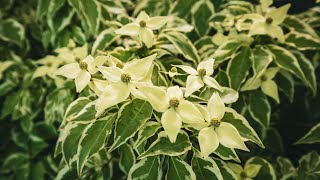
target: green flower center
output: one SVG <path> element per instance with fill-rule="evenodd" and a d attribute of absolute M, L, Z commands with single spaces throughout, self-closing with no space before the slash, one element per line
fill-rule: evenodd
<path fill-rule="evenodd" d="M 132 77 L 128 74 L 126 73 L 122 73 L 124 74 L 121 74 L 121 81 L 125 83 L 126 83 L 130 82 L 131 78 Z"/>
<path fill-rule="evenodd" d="M 81 60 L 79 57 L 75 57 L 75 61 L 78 62 L 82 61 Z"/>
<path fill-rule="evenodd" d="M 146 22 L 142 20 L 139 22 L 140 27 L 146 27 Z"/>
<path fill-rule="evenodd" d="M 180 103 L 178 99 L 179 98 L 173 97 L 175 98 L 171 98 L 169 101 L 169 103 L 170 107 L 177 108 L 178 107 Z"/>
<path fill-rule="evenodd" d="M 204 77 L 206 74 L 206 70 L 203 68 L 199 69 L 198 72 L 200 77 Z"/>
<path fill-rule="evenodd" d="M 82 61 L 79 63 L 80 68 L 83 70 L 87 70 L 88 66 L 88 64 L 86 62 Z"/>
<path fill-rule="evenodd" d="M 221 121 L 216 119 L 213 119 L 211 122 L 211 124 L 215 127 L 219 127 L 221 123 Z"/>
<path fill-rule="evenodd" d="M 240 177 L 245 178 L 247 177 L 247 175 L 243 170 L 240 174 Z"/>
<path fill-rule="evenodd" d="M 261 78 L 261 81 L 267 81 L 267 77 L 263 75 Z"/>
<path fill-rule="evenodd" d="M 270 17 L 269 16 L 266 20 L 267 25 L 268 24 L 271 24 L 273 21 L 274 20 Z"/>
<path fill-rule="evenodd" d="M 116 68 L 117 67 L 121 69 L 124 67 L 123 63 L 119 62 L 116 64 Z"/>
<path fill-rule="evenodd" d="M 174 73 L 177 72 L 177 68 L 175 67 L 173 67 L 169 70 Z"/>

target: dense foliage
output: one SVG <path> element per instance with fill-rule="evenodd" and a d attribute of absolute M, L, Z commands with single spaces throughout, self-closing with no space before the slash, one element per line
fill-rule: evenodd
<path fill-rule="evenodd" d="M 319 90 L 320 8 L 313 1 L 307 9 L 283 1 L 263 0 L 258 1 L 224 0 L 115 0 L 1 0 L 0 5 L 0 149 L 0 179 L 202 179 L 320 179 L 320 101 Z"/>

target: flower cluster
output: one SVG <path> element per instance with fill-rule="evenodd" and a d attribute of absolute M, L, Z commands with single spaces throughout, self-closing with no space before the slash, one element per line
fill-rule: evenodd
<path fill-rule="evenodd" d="M 232 124 L 223 121 L 225 110 L 225 102 L 236 101 L 231 99 L 224 100 L 221 95 L 227 87 L 221 87 L 217 81 L 212 76 L 214 72 L 214 59 L 210 59 L 200 62 L 197 69 L 184 65 L 174 65 L 174 75 L 186 75 L 184 74 L 176 73 L 178 69 L 185 71 L 188 75 L 186 82 L 186 89 L 177 85 L 166 87 L 154 86 L 151 79 L 157 53 L 155 53 L 140 59 L 136 58 L 128 62 L 124 62 L 117 58 L 109 54 L 105 55 L 99 55 L 95 57 L 89 55 L 77 62 L 70 63 L 59 68 L 56 72 L 57 75 L 61 75 L 71 79 L 75 79 L 76 89 L 79 93 L 88 85 L 98 98 L 95 102 L 96 117 L 98 117 L 109 108 L 127 100 L 136 98 L 148 101 L 156 112 L 162 113 L 161 120 L 162 126 L 171 142 L 175 143 L 181 128 L 186 127 L 191 127 L 199 131 L 198 138 L 202 156 L 207 157 L 218 148 L 219 144 L 229 148 L 234 148 L 249 151 L 240 135 L 238 131 Z M 125 26 L 116 31 L 116 33 L 130 35 L 139 35 L 141 42 L 148 47 L 152 46 L 153 38 L 152 30 L 162 27 L 166 22 L 166 17 L 158 17 L 150 18 L 145 12 L 141 12 L 136 21 Z M 213 92 L 210 99 L 201 103 L 191 101 L 187 97 L 192 96 L 204 86 L 207 88 L 213 88 Z M 92 78 L 93 74 L 102 78 Z"/>

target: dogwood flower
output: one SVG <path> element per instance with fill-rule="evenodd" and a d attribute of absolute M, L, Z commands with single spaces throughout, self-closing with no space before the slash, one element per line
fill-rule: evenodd
<path fill-rule="evenodd" d="M 260 86 L 262 91 L 262 92 L 274 99 L 277 103 L 280 103 L 277 84 L 272 80 L 275 76 L 279 70 L 279 68 L 277 67 L 272 67 L 270 68 L 269 68 L 263 73 L 257 77 L 253 77 L 249 78 L 246 82 L 241 88 L 242 91 L 254 90 L 259 88 Z"/>
<path fill-rule="evenodd" d="M 222 122 L 221 119 L 223 118 L 225 111 L 225 106 L 218 93 L 219 92 L 214 92 L 209 100 L 206 108 L 202 106 L 197 106 L 203 115 L 206 122 L 210 124 L 210 126 L 203 128 L 199 131 L 198 138 L 202 157 L 207 157 L 217 149 L 220 142 L 224 146 L 230 148 L 234 148 L 249 151 L 242 139 L 237 129 L 231 124 L 226 122 Z"/>
<path fill-rule="evenodd" d="M 154 17 L 150 18 L 148 14 L 143 11 L 137 16 L 137 17 L 135 21 L 131 23 L 125 25 L 121 28 L 115 31 L 116 34 L 132 36 L 139 36 L 140 41 L 142 41 L 148 48 L 152 46 L 153 40 L 153 35 L 154 37 L 153 30 L 161 29 L 160 28 L 167 23 L 168 19 L 167 17 L 159 16 Z"/>
<path fill-rule="evenodd" d="M 206 84 L 207 85 L 220 91 L 223 91 L 221 86 L 219 84 L 215 79 L 211 77 L 214 71 L 213 69 L 214 63 L 214 59 L 211 58 L 198 64 L 197 70 L 189 66 L 181 65 L 174 65 L 177 67 L 190 74 L 187 78 L 186 85 L 186 89 L 185 96 L 187 97 L 191 95 L 193 93 L 198 90 Z"/>
<path fill-rule="evenodd" d="M 193 124 L 204 123 L 203 117 L 201 113 L 194 104 L 184 99 L 182 90 L 177 86 L 170 87 L 165 91 L 163 88 L 155 86 L 146 86 L 139 89 L 143 93 L 154 109 L 159 112 L 163 112 L 161 119 L 161 122 L 163 127 L 171 142 L 174 143 L 179 132 L 182 126 L 182 122 L 189 124 Z"/>
<path fill-rule="evenodd" d="M 237 177 L 237 179 L 242 180 L 252 180 L 256 177 L 260 170 L 262 166 L 257 164 L 252 164 L 246 163 L 244 166 L 244 168 L 241 166 L 237 164 L 233 163 L 227 163 L 228 167 L 234 172 Z"/>
<path fill-rule="evenodd" d="M 90 55 L 87 56 L 87 57 L 78 63 L 71 63 L 63 66 L 58 69 L 55 73 L 57 75 L 61 75 L 71 79 L 75 79 L 76 91 L 79 93 L 87 86 L 91 78 L 91 74 L 95 74 L 98 70 L 97 67 L 102 65 L 107 60 L 105 59 L 95 59 Z"/>
<path fill-rule="evenodd" d="M 137 88 L 146 84 L 144 81 L 150 70 L 153 66 L 152 62 L 155 58 L 157 54 L 154 54 L 149 56 L 142 59 L 137 59 L 124 64 L 124 63 L 119 64 L 113 67 L 104 67 L 102 66 L 98 68 L 99 70 L 110 83 L 104 90 L 98 99 L 95 106 L 97 113 L 97 115 L 101 114 L 104 110 L 125 100 L 129 97 L 130 93 L 134 96 L 138 98 L 143 98 L 143 95 Z"/>
<path fill-rule="evenodd" d="M 290 4 L 289 4 L 282 6 L 283 7 L 269 9 L 266 13 L 264 17 L 262 15 L 256 14 L 252 15 L 252 19 L 254 23 L 251 26 L 249 32 L 249 36 L 258 35 L 263 35 L 265 34 L 270 36 L 279 40 L 279 42 L 284 42 L 284 34 L 282 29 L 279 25 L 285 20 L 287 13 L 288 9 L 290 8 Z M 248 20 L 250 16 L 251 15 L 247 15 Z"/>
<path fill-rule="evenodd" d="M 60 62 L 67 63 L 77 62 L 87 57 L 88 55 L 88 48 L 87 44 L 84 44 L 84 45 L 80 47 L 76 47 L 76 45 L 73 40 L 69 40 L 67 47 L 64 47 L 53 50 L 58 54 L 56 58 L 62 61 Z"/>

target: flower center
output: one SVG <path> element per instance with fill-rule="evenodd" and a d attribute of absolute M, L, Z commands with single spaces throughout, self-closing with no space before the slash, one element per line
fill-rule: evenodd
<path fill-rule="evenodd" d="M 177 72 L 177 68 L 175 67 L 173 67 L 169 70 L 174 73 Z"/>
<path fill-rule="evenodd" d="M 86 62 L 82 61 L 79 63 L 80 68 L 83 70 L 87 70 L 88 66 L 88 64 Z"/>
<path fill-rule="evenodd" d="M 215 127 L 219 127 L 221 123 L 221 121 L 216 119 L 213 119 L 211 122 L 211 124 Z"/>
<path fill-rule="evenodd" d="M 121 69 L 124 67 L 123 63 L 119 62 L 116 64 L 116 68 L 117 67 Z"/>
<path fill-rule="evenodd" d="M 203 68 L 199 69 L 198 72 L 200 77 L 204 77 L 206 74 L 206 70 Z"/>
<path fill-rule="evenodd" d="M 75 61 L 78 62 L 82 61 L 81 60 L 79 57 L 75 57 Z"/>
<path fill-rule="evenodd" d="M 142 20 L 139 22 L 140 27 L 145 27 L 146 26 L 146 22 Z"/>
<path fill-rule="evenodd" d="M 246 178 L 247 176 L 247 175 L 243 170 L 240 174 L 240 175 L 242 178 Z"/>
<path fill-rule="evenodd" d="M 270 17 L 269 16 L 266 20 L 267 25 L 268 24 L 271 24 L 273 21 L 274 20 Z"/>
<path fill-rule="evenodd" d="M 267 79 L 267 77 L 263 75 L 261 78 L 261 81 L 266 81 Z"/>
<path fill-rule="evenodd" d="M 174 97 L 170 99 L 169 102 L 170 107 L 177 108 L 179 105 L 180 104 L 178 98 Z"/>
<path fill-rule="evenodd" d="M 125 83 L 126 83 L 130 82 L 131 78 L 132 77 L 128 74 L 126 73 L 122 73 L 124 74 L 121 74 L 121 81 Z"/>

